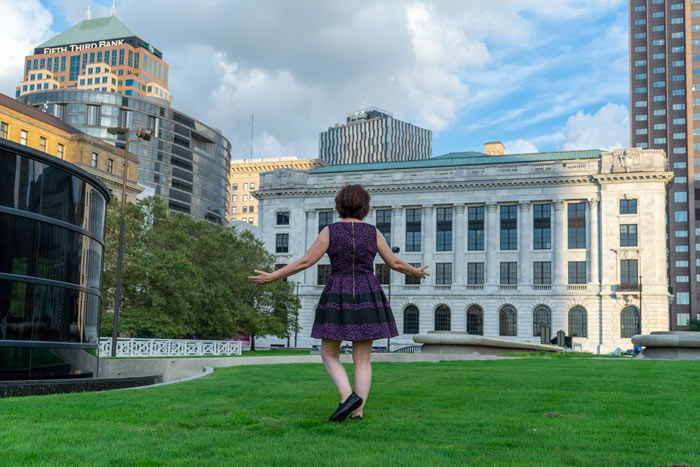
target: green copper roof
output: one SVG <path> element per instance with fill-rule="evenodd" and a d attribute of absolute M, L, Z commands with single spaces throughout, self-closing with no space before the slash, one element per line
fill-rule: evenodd
<path fill-rule="evenodd" d="M 74 44 L 129 37 L 135 36 L 140 37 L 126 26 L 113 15 L 108 17 L 88 20 L 84 20 L 72 27 L 40 45 L 36 48 L 56 47 L 70 44 Z"/>
<path fill-rule="evenodd" d="M 309 173 L 316 174 L 384 170 L 416 169 L 461 166 L 522 163 L 537 162 L 544 162 L 564 160 L 592 159 L 599 158 L 602 150 L 578 150 L 574 151 L 548 152 L 523 154 L 515 154 L 491 156 L 476 152 L 463 152 L 451 153 L 425 160 L 410 161 L 331 165 L 310 170 Z"/>

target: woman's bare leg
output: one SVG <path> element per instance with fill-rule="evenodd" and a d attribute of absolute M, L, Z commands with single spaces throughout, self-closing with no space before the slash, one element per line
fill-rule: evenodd
<path fill-rule="evenodd" d="M 345 369 L 339 359 L 339 350 L 341 341 L 337 340 L 323 339 L 321 347 L 321 356 L 325 367 L 329 375 L 335 384 L 339 392 L 341 402 L 345 401 L 350 395 L 352 391 Z"/>
<path fill-rule="evenodd" d="M 354 365 L 354 386 L 356 394 L 363 399 L 362 405 L 355 410 L 352 415 L 357 416 L 362 416 L 364 407 L 366 403 L 370 389 L 372 373 L 370 359 L 372 344 L 373 340 L 366 340 L 364 341 L 353 341 L 352 353 Z"/>

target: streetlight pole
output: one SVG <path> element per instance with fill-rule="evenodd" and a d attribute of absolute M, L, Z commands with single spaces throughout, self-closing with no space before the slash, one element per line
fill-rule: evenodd
<path fill-rule="evenodd" d="M 388 291 L 388 299 L 390 306 L 391 304 L 391 268 L 389 268 L 389 275 L 388 280 L 389 278 Z M 397 254 L 401 251 L 399 247 L 392 247 L 391 249 L 393 253 Z M 390 353 L 390 337 L 388 337 L 387 340 L 387 353 Z"/>
<path fill-rule="evenodd" d="M 122 269 L 124 228 L 127 182 L 128 162 L 129 132 L 128 128 L 117 127 L 107 129 L 108 133 L 115 135 L 121 134 L 125 135 L 124 163 L 122 185 L 121 207 L 120 220 L 120 228 L 118 244 L 118 250 L 114 308 L 113 325 L 111 354 L 112 357 L 116 357 L 118 330 L 118 316 L 121 303 L 120 296 Z M 147 141 L 151 139 L 152 135 L 151 130 L 139 127 L 137 131 L 137 137 Z"/>

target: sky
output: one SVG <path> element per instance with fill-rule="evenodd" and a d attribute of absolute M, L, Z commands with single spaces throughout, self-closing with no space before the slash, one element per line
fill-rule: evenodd
<path fill-rule="evenodd" d="M 349 112 L 374 106 L 390 111 L 396 118 L 433 130 L 433 156 L 456 151 L 482 151 L 485 141 L 502 141 L 507 153 L 624 147 L 629 146 L 628 19 L 627 0 L 293 0 L 116 0 L 117 17 L 132 30 L 163 52 L 163 58 L 170 66 L 170 85 L 174 108 L 222 131 L 232 144 L 232 158 L 250 157 L 251 118 L 254 114 L 253 157 L 297 156 L 301 158 L 317 157 L 319 133 L 344 120 Z M 0 0 L 0 92 L 12 96 L 22 77 L 23 59 L 39 44 L 84 19 L 88 0 Z M 111 0 L 92 0 L 92 18 L 110 15 Z"/>

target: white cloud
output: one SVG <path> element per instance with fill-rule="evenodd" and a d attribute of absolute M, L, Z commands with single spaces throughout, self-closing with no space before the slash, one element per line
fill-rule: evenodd
<path fill-rule="evenodd" d="M 518 154 L 535 153 L 539 152 L 537 147 L 531 142 L 523 139 L 516 139 L 518 140 L 508 141 L 504 143 L 505 149 L 505 154 Z"/>
<path fill-rule="evenodd" d="M 10 0 L 0 0 L 0 40 L 2 51 L 0 55 L 0 92 L 15 97 L 15 89 L 21 82 L 23 75 L 23 66 L 25 56 L 32 54 L 35 47 L 52 36 L 51 26 L 53 19 L 52 14 L 37 0 L 14 1 Z"/>
<path fill-rule="evenodd" d="M 626 106 L 618 104 L 608 103 L 592 115 L 580 111 L 568 118 L 564 132 L 564 142 L 561 146 L 561 150 L 590 149 L 601 149 L 606 150 L 629 146 L 629 112 Z"/>

